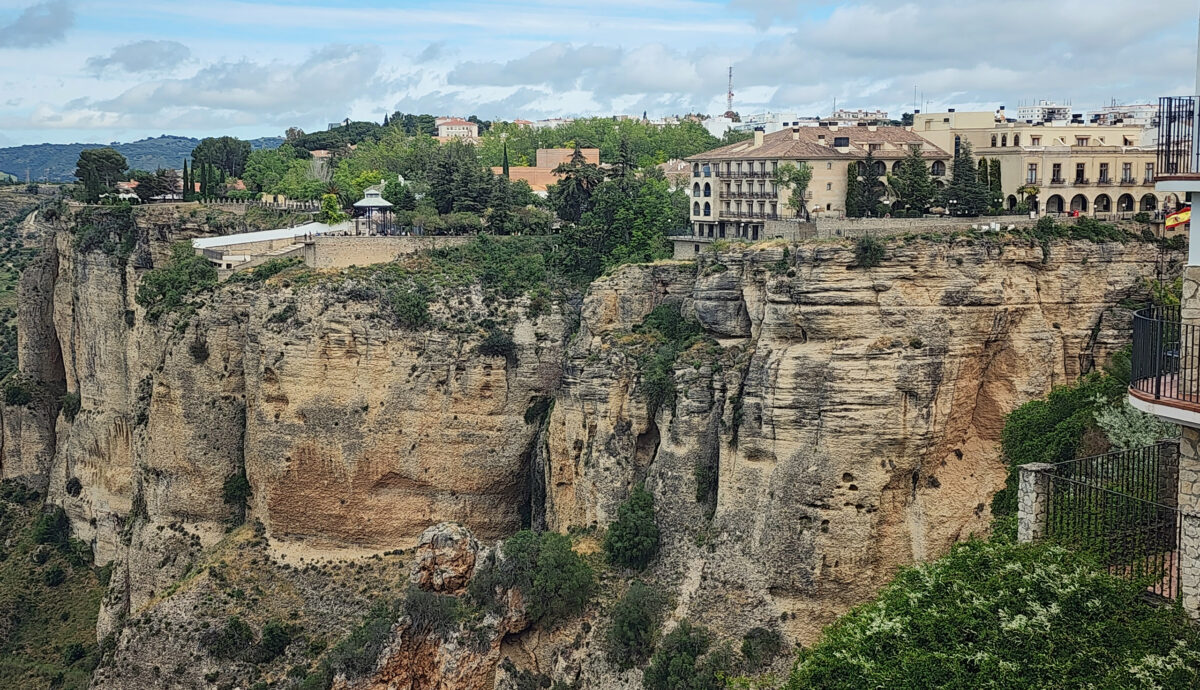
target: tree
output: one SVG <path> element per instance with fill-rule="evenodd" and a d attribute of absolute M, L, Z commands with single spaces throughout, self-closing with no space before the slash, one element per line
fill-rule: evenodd
<path fill-rule="evenodd" d="M 612 623 L 607 636 L 609 658 L 624 671 L 645 662 L 653 650 L 662 622 L 665 596 L 658 590 L 638 580 L 633 582 L 627 591 L 614 606 L 610 616 Z"/>
<path fill-rule="evenodd" d="M 110 146 L 93 149 L 86 149 L 80 152 L 75 175 L 84 184 L 86 200 L 90 202 L 98 201 L 100 195 L 112 189 L 117 181 L 123 178 L 128 167 L 125 157 Z"/>
<path fill-rule="evenodd" d="M 386 184 L 381 195 L 385 200 L 393 204 L 393 211 L 412 211 L 416 209 L 417 201 L 414 193 L 409 185 L 401 183 L 397 181 L 393 181 Z"/>
<path fill-rule="evenodd" d="M 582 153 L 580 146 L 576 144 L 571 158 L 558 166 L 552 171 L 560 180 L 549 188 L 549 196 L 552 207 L 561 219 L 577 223 L 589 208 L 593 191 L 604 181 L 604 175 L 598 166 L 588 163 Z"/>
<path fill-rule="evenodd" d="M 868 150 L 866 157 L 860 163 L 863 173 L 863 179 L 860 190 L 863 215 L 875 215 L 877 207 L 887 191 L 877 171 L 877 162 L 872 153 Z"/>
<path fill-rule="evenodd" d="M 732 665 L 732 659 L 721 649 L 709 652 L 712 642 L 712 635 L 707 629 L 693 625 L 685 618 L 677 627 L 664 637 L 651 658 L 650 663 L 643 673 L 643 686 L 648 690 L 720 690 L 726 687 L 722 676 Z"/>
<path fill-rule="evenodd" d="M 659 542 L 659 532 L 655 519 L 653 495 L 646 491 L 643 484 L 637 484 L 629 498 L 618 507 L 618 520 L 610 524 L 604 540 L 604 547 L 609 561 L 614 564 L 639 570 L 643 570 L 658 552 Z"/>
<path fill-rule="evenodd" d="M 156 197 L 173 195 L 177 190 L 180 178 L 177 172 L 172 169 L 160 168 L 153 173 L 142 171 L 135 172 L 131 177 L 138 183 L 134 190 L 140 201 L 146 202 Z"/>
<path fill-rule="evenodd" d="M 192 151 L 192 157 L 194 161 L 208 164 L 235 178 L 240 178 L 244 173 L 247 160 L 251 152 L 251 146 L 249 142 L 227 136 L 215 138 L 211 137 L 203 139 Z"/>
<path fill-rule="evenodd" d="M 805 196 L 812 177 L 812 169 L 804 162 L 800 162 L 798 166 L 788 163 L 781 165 L 776 171 L 773 182 L 781 188 L 787 188 L 791 190 L 791 194 L 786 204 L 795 212 L 798 218 L 807 219 L 808 215 Z"/>
<path fill-rule="evenodd" d="M 999 158 L 994 158 L 990 160 L 990 167 L 989 180 L 992 202 L 992 206 L 998 209 L 1003 208 L 1003 190 L 1001 178 L 1001 162 Z"/>
<path fill-rule="evenodd" d="M 929 208 L 934 195 L 934 186 L 923 156 L 919 147 L 913 146 L 900 164 L 899 170 L 893 175 L 889 175 L 888 182 L 900 204 L 912 211 L 923 212 Z"/>
<path fill-rule="evenodd" d="M 269 191 L 277 187 L 287 173 L 288 169 L 288 164 L 291 158 L 288 154 L 292 149 L 288 146 L 286 153 L 282 147 L 278 149 L 260 149 L 251 152 L 247 159 L 242 177 L 247 187 L 256 191 Z"/>
<path fill-rule="evenodd" d="M 861 183 L 859 177 L 859 167 L 856 161 L 850 161 L 847 166 L 847 176 L 845 202 L 845 213 L 847 217 L 861 217 L 865 215 L 865 210 Z"/>
<path fill-rule="evenodd" d="M 986 210 L 989 192 L 987 187 L 980 184 L 970 142 L 963 141 L 954 158 L 951 180 L 941 195 L 942 202 L 952 215 L 976 216 Z"/>
<path fill-rule="evenodd" d="M 318 217 L 319 222 L 334 225 L 342 222 L 347 219 L 347 214 L 343 211 L 338 196 L 334 194 L 327 193 L 322 196 L 320 210 Z"/>

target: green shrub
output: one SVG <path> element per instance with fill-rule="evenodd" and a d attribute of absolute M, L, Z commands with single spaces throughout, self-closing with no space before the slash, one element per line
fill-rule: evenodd
<path fill-rule="evenodd" d="M 82 490 L 82 482 L 76 477 L 71 477 L 66 483 L 65 489 L 68 495 L 72 497 L 78 497 Z"/>
<path fill-rule="evenodd" d="M 289 303 L 271 315 L 266 319 L 266 323 L 271 324 L 279 324 L 288 322 L 297 314 L 297 306 L 293 303 Z"/>
<path fill-rule="evenodd" d="M 43 574 L 43 579 L 46 585 L 50 587 L 56 587 L 61 584 L 66 580 L 66 572 L 62 567 L 55 565 L 46 570 Z"/>
<path fill-rule="evenodd" d="M 223 487 L 223 499 L 226 504 L 233 505 L 240 505 L 244 506 L 249 497 L 252 495 L 252 488 L 247 478 L 244 473 L 239 472 L 229 476 L 225 481 Z"/>
<path fill-rule="evenodd" d="M 32 535 L 36 543 L 66 547 L 70 537 L 70 523 L 65 511 L 59 506 L 52 506 L 46 511 L 40 514 L 34 523 Z"/>
<path fill-rule="evenodd" d="M 655 521 L 654 502 L 653 495 L 646 491 L 643 484 L 638 484 L 633 490 L 629 498 L 618 507 L 618 519 L 610 524 L 604 539 L 604 546 L 609 562 L 617 565 L 641 570 L 645 568 L 658 552 L 660 534 Z"/>
<path fill-rule="evenodd" d="M 503 357 L 511 360 L 515 355 L 516 349 L 511 333 L 498 329 L 491 329 L 477 347 L 477 352 L 483 356 L 492 357 Z"/>
<path fill-rule="evenodd" d="M 207 345 L 207 341 L 197 333 L 196 337 L 189 343 L 188 350 L 191 356 L 196 363 L 203 363 L 209 358 L 210 354 L 209 349 Z"/>
<path fill-rule="evenodd" d="M 648 659 L 653 650 L 662 622 L 664 610 L 667 602 L 661 591 L 636 580 L 614 606 L 610 614 L 612 624 L 607 634 L 608 656 L 618 667 L 624 670 L 640 665 Z"/>
<path fill-rule="evenodd" d="M 282 623 L 271 619 L 263 626 L 259 642 L 253 648 L 251 654 L 252 659 L 259 663 L 270 662 L 284 653 L 293 640 L 298 631 L 298 626 Z"/>
<path fill-rule="evenodd" d="M 75 641 L 64 646 L 62 652 L 63 664 L 70 665 L 84 658 L 87 654 L 87 648 L 82 644 Z"/>
<path fill-rule="evenodd" d="M 429 311 L 428 298 L 422 293 L 416 290 L 404 289 L 394 289 L 388 296 L 387 304 L 395 321 L 399 326 L 407 328 L 416 328 L 426 325 L 432 320 Z"/>
<path fill-rule="evenodd" d="M 685 619 L 660 642 L 643 674 L 643 685 L 646 690 L 722 690 L 726 687 L 722 677 L 734 665 L 730 656 L 724 649 L 711 650 L 712 636 L 705 628 L 693 625 Z"/>
<path fill-rule="evenodd" d="M 284 258 L 273 258 L 268 260 L 246 272 L 238 274 L 239 281 L 256 281 L 260 282 L 276 275 L 287 269 L 303 265 L 303 260 L 299 257 L 288 257 Z"/>
<path fill-rule="evenodd" d="M 595 588 L 595 575 L 590 566 L 572 549 L 570 540 L 567 536 L 552 532 L 535 533 L 526 529 L 517 533 L 502 544 L 502 559 L 492 558 L 478 565 L 468 590 L 470 596 L 478 605 L 494 607 L 496 590 L 515 588 L 521 591 L 531 621 L 548 623 L 577 614 L 587 605 Z"/>
<path fill-rule="evenodd" d="M 745 666 L 749 669 L 756 669 L 769 664 L 783 651 L 784 641 L 782 636 L 777 630 L 760 627 L 756 627 L 749 630 L 743 637 L 741 648 L 741 653 Z"/>
<path fill-rule="evenodd" d="M 1047 688 L 1191 688 L 1200 685 L 1200 640 L 1180 608 L 1148 606 L 1143 597 L 1147 582 L 1128 581 L 1112 575 L 1083 556 L 1046 543 L 1025 544 L 971 541 L 955 545 L 947 557 L 902 571 L 875 601 L 855 609 L 825 631 L 819 644 L 801 653 L 787 685 L 789 689 L 989 687 L 1002 689 Z"/>
<path fill-rule="evenodd" d="M 232 660 L 244 658 L 249 652 L 254 641 L 253 630 L 237 616 L 232 616 L 227 621 L 225 625 L 219 629 L 207 631 L 201 638 L 201 645 L 214 657 L 225 660 Z"/>
<path fill-rule="evenodd" d="M 78 392 L 72 393 L 69 392 L 62 395 L 60 399 L 61 411 L 65 419 L 69 422 L 73 422 L 80 410 L 81 406 L 81 398 Z"/>
<path fill-rule="evenodd" d="M 418 636 L 445 638 L 456 626 L 457 601 L 454 597 L 422 590 L 414 586 L 410 586 L 406 595 L 402 610 L 405 615 L 409 617 L 412 629 Z"/>
<path fill-rule="evenodd" d="M 327 677 L 330 682 L 334 674 L 339 672 L 344 673 L 353 678 L 362 676 L 374 669 L 380 653 L 391 632 L 392 625 L 398 613 L 396 605 L 386 601 L 380 601 L 373 606 L 359 626 L 330 650 L 322 670 L 309 676 L 314 679 L 312 687 L 329 687 L 314 684 Z"/>
<path fill-rule="evenodd" d="M 870 268 L 879 266 L 885 255 L 885 248 L 882 242 L 873 236 L 869 235 L 864 235 L 857 239 L 855 245 L 855 264 L 861 268 Z"/>
<path fill-rule="evenodd" d="M 692 346 L 703 334 L 703 329 L 697 321 L 683 317 L 679 304 L 657 306 L 641 323 L 633 328 L 634 332 L 653 336 L 660 345 L 652 354 L 641 361 L 641 386 L 647 397 L 647 406 L 653 415 L 662 405 L 673 405 L 675 398 L 675 363 L 679 353 Z"/>
<path fill-rule="evenodd" d="M 34 387 L 32 383 L 25 378 L 20 376 L 12 376 L 4 384 L 4 401 L 6 405 L 20 406 L 27 405 L 33 401 Z"/>
<path fill-rule="evenodd" d="M 1151 217 L 1149 213 L 1143 211 L 1136 213 L 1132 216 L 1132 221 L 1139 223 L 1147 224 L 1151 222 Z"/>
<path fill-rule="evenodd" d="M 82 253 L 99 251 L 122 260 L 127 259 L 136 247 L 138 235 L 132 207 L 128 202 L 123 202 L 112 206 L 100 207 L 83 207 L 75 212 L 71 229 L 74 235 L 74 247 Z"/>
<path fill-rule="evenodd" d="M 217 269 L 206 259 L 195 254 L 190 244 L 186 242 L 179 242 L 172 247 L 170 256 L 165 266 L 148 271 L 142 277 L 136 293 L 136 302 L 146 309 L 147 318 L 154 321 L 165 314 L 183 309 L 189 302 L 191 297 L 217 283 Z"/>

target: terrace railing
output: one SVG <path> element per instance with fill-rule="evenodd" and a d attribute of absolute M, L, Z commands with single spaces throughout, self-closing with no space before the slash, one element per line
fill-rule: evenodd
<path fill-rule="evenodd" d="M 1134 314 L 1130 390 L 1131 394 L 1139 398 L 1176 406 L 1200 405 L 1200 325 L 1182 323 L 1179 307 L 1155 307 L 1138 311 Z"/>

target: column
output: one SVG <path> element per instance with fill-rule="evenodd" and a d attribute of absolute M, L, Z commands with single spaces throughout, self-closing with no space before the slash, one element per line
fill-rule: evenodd
<path fill-rule="evenodd" d="M 1192 618 L 1200 618 L 1200 430 L 1184 426 L 1181 430 L 1179 453 L 1178 493 L 1177 499 L 1181 523 L 1180 540 L 1176 553 L 1179 563 L 1180 588 L 1183 608 Z"/>
<path fill-rule="evenodd" d="M 1018 542 L 1030 542 L 1042 538 L 1045 534 L 1050 492 L 1050 472 L 1053 466 L 1047 463 L 1030 463 L 1019 467 L 1018 507 Z"/>

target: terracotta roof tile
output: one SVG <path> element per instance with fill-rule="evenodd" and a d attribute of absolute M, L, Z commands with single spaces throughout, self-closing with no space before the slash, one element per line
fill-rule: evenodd
<path fill-rule="evenodd" d="M 755 147 L 752 139 L 725 146 L 687 158 L 688 161 L 765 159 L 858 159 L 866 156 L 868 144 L 890 144 L 891 146 L 874 152 L 875 157 L 881 159 L 898 159 L 907 155 L 907 145 L 918 143 L 922 145 L 923 155 L 928 158 L 950 158 L 949 154 L 913 132 L 900 127 L 858 127 L 841 127 L 834 129 L 823 127 L 801 127 L 785 129 L 765 136 L 761 146 Z M 850 145 L 844 153 L 833 147 L 835 138 L 846 137 Z M 820 135 L 825 136 L 822 144 Z"/>

